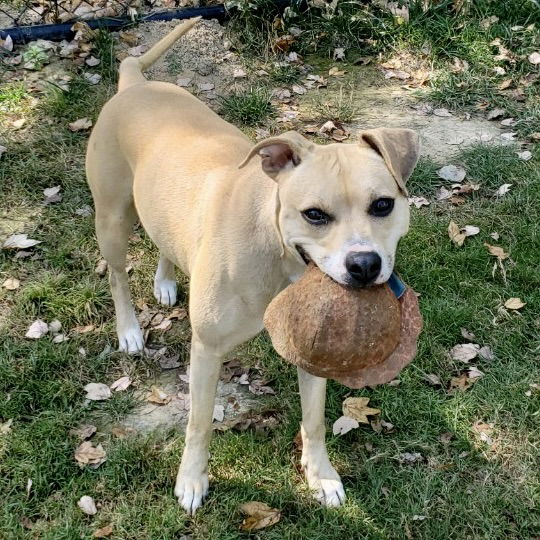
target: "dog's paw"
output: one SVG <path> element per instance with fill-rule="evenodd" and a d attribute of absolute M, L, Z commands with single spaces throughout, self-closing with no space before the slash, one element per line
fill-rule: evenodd
<path fill-rule="evenodd" d="M 174 492 L 180 504 L 188 514 L 193 515 L 202 504 L 204 498 L 208 491 L 209 483 L 208 474 L 204 473 L 197 475 L 190 473 L 185 474 L 179 471 Z"/>
<path fill-rule="evenodd" d="M 316 500 L 324 506 L 329 507 L 338 507 L 345 503 L 346 498 L 343 486 L 341 480 L 325 479 L 319 479 L 310 487 Z"/>
<path fill-rule="evenodd" d="M 144 347 L 144 340 L 142 332 L 139 326 L 129 327 L 126 331 L 118 331 L 119 345 L 119 349 L 121 352 L 125 352 L 129 354 L 135 354 L 143 351 Z"/>
<path fill-rule="evenodd" d="M 166 279 L 155 281 L 154 288 L 154 295 L 156 299 L 160 304 L 168 306 L 172 306 L 176 303 L 177 295 L 177 285 L 175 281 Z"/>

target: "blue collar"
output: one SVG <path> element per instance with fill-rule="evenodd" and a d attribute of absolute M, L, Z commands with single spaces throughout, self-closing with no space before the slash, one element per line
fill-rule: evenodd
<path fill-rule="evenodd" d="M 404 294 L 406 290 L 406 286 L 402 280 L 398 277 L 396 273 L 392 273 L 392 274 L 387 282 L 393 292 L 398 299 Z"/>

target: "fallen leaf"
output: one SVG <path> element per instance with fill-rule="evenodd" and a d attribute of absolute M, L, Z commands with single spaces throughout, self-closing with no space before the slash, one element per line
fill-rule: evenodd
<path fill-rule="evenodd" d="M 450 442 L 453 438 L 453 433 L 449 432 L 444 432 L 439 436 L 439 440 L 444 444 L 449 444 Z"/>
<path fill-rule="evenodd" d="M 464 373 L 457 377 L 452 377 L 450 381 L 449 392 L 452 393 L 458 391 L 464 392 L 470 388 L 478 379 L 473 379 L 469 378 L 467 373 Z"/>
<path fill-rule="evenodd" d="M 423 456 L 420 453 L 416 452 L 412 453 L 410 452 L 404 452 L 406 453 L 402 453 L 397 456 L 399 462 L 405 464 L 412 464 L 420 462 L 424 460 Z"/>
<path fill-rule="evenodd" d="M 464 243 L 466 237 L 465 233 L 462 233 L 458 225 L 454 221 L 450 221 L 448 228 L 448 234 L 450 239 L 456 246 L 461 247 Z"/>
<path fill-rule="evenodd" d="M 89 56 L 91 57 L 86 58 L 85 62 L 88 66 L 93 67 L 94 67 L 100 64 L 100 60 L 97 58 L 93 56 Z"/>
<path fill-rule="evenodd" d="M 342 416 L 336 420 L 332 426 L 332 430 L 334 435 L 343 435 L 350 431 L 359 427 L 359 422 L 353 418 L 346 416 Z"/>
<path fill-rule="evenodd" d="M 131 379 L 127 376 L 124 376 L 113 382 L 110 386 L 110 390 L 114 390 L 117 392 L 126 390 L 132 383 Z"/>
<path fill-rule="evenodd" d="M 31 490 L 33 483 L 32 479 L 28 478 L 27 482 L 26 491 L 27 498 L 31 497 L 30 496 Z"/>
<path fill-rule="evenodd" d="M 394 70 L 390 69 L 388 70 L 383 70 L 384 75 L 385 79 L 389 79 L 394 78 L 402 80 L 406 80 L 410 78 L 411 76 L 409 73 L 401 70 Z"/>
<path fill-rule="evenodd" d="M 452 191 L 449 190 L 444 187 L 441 187 L 437 190 L 436 195 L 436 199 L 439 200 L 444 200 L 448 199 L 452 197 Z"/>
<path fill-rule="evenodd" d="M 506 308 L 512 310 L 518 310 L 525 306 L 527 304 L 524 302 L 519 298 L 514 297 L 505 301 L 504 306 Z"/>
<path fill-rule="evenodd" d="M 490 346 L 484 346 L 480 348 L 478 352 L 478 356 L 484 360 L 489 361 L 495 360 L 494 359 L 494 354 Z"/>
<path fill-rule="evenodd" d="M 503 184 L 495 191 L 494 195 L 499 197 L 503 196 L 507 193 L 508 193 L 512 184 Z"/>
<path fill-rule="evenodd" d="M 83 441 L 90 438 L 95 434 L 97 430 L 96 426 L 89 424 L 83 424 L 77 428 L 70 430 L 70 434 L 78 438 Z"/>
<path fill-rule="evenodd" d="M 244 531 L 253 531 L 268 527 L 277 523 L 281 519 L 281 514 L 279 510 L 269 507 L 266 503 L 255 501 L 241 504 L 240 509 L 247 517 L 242 522 L 240 528 Z"/>
<path fill-rule="evenodd" d="M 3 249 L 26 249 L 34 246 L 41 243 L 40 241 L 29 239 L 27 234 L 16 234 L 9 237 L 4 241 L 3 245 Z"/>
<path fill-rule="evenodd" d="M 518 152 L 517 154 L 518 158 L 524 161 L 530 161 L 528 160 L 532 159 L 532 154 L 531 152 L 526 150 L 527 151 Z"/>
<path fill-rule="evenodd" d="M 89 515 L 94 515 L 98 512 L 93 498 L 86 495 L 81 497 L 77 503 L 78 506 L 84 514 Z"/>
<path fill-rule="evenodd" d="M 306 93 L 307 91 L 307 90 L 304 86 L 296 84 L 292 85 L 292 90 L 295 94 L 302 95 Z"/>
<path fill-rule="evenodd" d="M 504 115 L 506 111 L 504 109 L 498 108 L 494 108 L 496 109 L 493 109 L 487 113 L 486 118 L 489 120 L 493 120 L 498 118 Z"/>
<path fill-rule="evenodd" d="M 68 340 L 68 337 L 64 334 L 63 334 L 60 333 L 55 335 L 52 341 L 53 343 L 58 344 L 64 342 Z"/>
<path fill-rule="evenodd" d="M 112 394 L 110 388 L 106 385 L 102 383 L 89 383 L 83 387 L 87 393 L 85 398 L 94 401 L 101 401 L 106 400 L 110 398 Z"/>
<path fill-rule="evenodd" d="M 11 425 L 12 427 L 13 419 L 10 419 L 5 422 L 0 424 L 0 435 L 5 435 L 9 434 L 12 430 Z"/>
<path fill-rule="evenodd" d="M 98 538 L 103 538 L 107 537 L 111 535 L 113 531 L 113 528 L 111 524 L 96 530 L 93 534 L 93 537 Z"/>
<path fill-rule="evenodd" d="M 427 206 L 431 203 L 426 199 L 427 198 L 414 196 L 408 198 L 409 205 L 413 204 L 417 209 L 421 208 L 423 206 Z"/>
<path fill-rule="evenodd" d="M 107 261 L 104 259 L 100 259 L 96 265 L 95 270 L 94 268 L 94 273 L 101 277 L 105 276 L 106 272 L 107 274 L 108 265 Z"/>
<path fill-rule="evenodd" d="M 210 91 L 214 89 L 215 87 L 216 86 L 212 83 L 200 83 L 196 86 L 198 86 L 199 90 L 204 91 Z"/>
<path fill-rule="evenodd" d="M 22 118 L 12 122 L 12 125 L 15 130 L 21 129 L 25 124 L 26 123 L 26 119 Z"/>
<path fill-rule="evenodd" d="M 344 400 L 342 406 L 343 414 L 352 418 L 361 423 L 369 424 L 368 416 L 372 416 L 380 414 L 380 410 L 375 408 L 368 408 L 369 398 L 357 397 L 349 397 Z"/>
<path fill-rule="evenodd" d="M 512 79 L 505 79 L 498 85 L 498 89 L 500 90 L 504 90 L 508 88 L 512 85 Z"/>
<path fill-rule="evenodd" d="M 464 344 L 460 344 L 453 347 L 450 351 L 450 355 L 452 359 L 466 363 L 475 358 L 478 354 L 480 347 L 479 345 L 471 343 Z"/>
<path fill-rule="evenodd" d="M 474 226 L 470 225 L 466 225 L 462 230 L 466 237 L 473 236 L 479 234 L 480 230 L 479 227 Z"/>
<path fill-rule="evenodd" d="M 439 109 L 434 109 L 433 112 L 434 115 L 440 117 L 449 117 L 454 116 L 445 108 L 437 108 Z"/>
<path fill-rule="evenodd" d="M 217 421 L 218 422 L 222 422 L 224 419 L 224 406 L 217 403 L 214 407 L 213 412 L 213 420 Z"/>
<path fill-rule="evenodd" d="M 88 466 L 92 468 L 97 468 L 106 461 L 106 453 L 100 443 L 95 447 L 91 441 L 85 441 L 79 445 L 75 451 L 75 458 L 81 468 Z"/>
<path fill-rule="evenodd" d="M 335 48 L 333 52 L 333 59 L 334 61 L 345 60 L 345 49 L 340 47 L 341 48 Z"/>
<path fill-rule="evenodd" d="M 38 319 L 32 323 L 28 329 L 25 337 L 32 339 L 40 339 L 48 333 L 49 328 L 47 323 L 40 319 Z"/>
<path fill-rule="evenodd" d="M 187 312 L 185 308 L 178 307 L 174 307 L 171 313 L 167 315 L 167 318 L 172 320 L 173 319 L 182 320 L 186 318 L 187 316 Z"/>
<path fill-rule="evenodd" d="M 476 379 L 480 378 L 484 376 L 484 373 L 481 371 L 475 366 L 471 366 L 469 369 L 468 373 L 468 377 L 471 379 Z"/>
<path fill-rule="evenodd" d="M 90 119 L 86 118 L 82 118 L 68 124 L 69 128 L 72 132 L 75 132 L 88 129 L 92 126 L 92 122 Z"/>
<path fill-rule="evenodd" d="M 433 374 L 424 374 L 423 377 L 428 383 L 434 386 L 442 386 L 441 380 L 440 379 L 437 375 Z"/>
<path fill-rule="evenodd" d="M 463 338 L 468 340 L 469 341 L 474 341 L 475 337 L 475 334 L 471 332 L 470 332 L 465 328 L 461 328 L 461 334 Z"/>
<path fill-rule="evenodd" d="M 329 76 L 342 77 L 344 76 L 346 72 L 345 71 L 341 71 L 338 67 L 333 67 L 328 71 Z"/>
<path fill-rule="evenodd" d="M 95 329 L 95 325 L 90 324 L 92 325 L 88 325 L 78 326 L 73 329 L 73 332 L 79 334 L 83 334 L 88 333 L 94 330 Z"/>
<path fill-rule="evenodd" d="M 167 404 L 171 400 L 171 396 L 159 388 L 152 384 L 151 388 L 151 392 L 147 396 L 147 401 L 158 404 L 163 405 Z"/>
<path fill-rule="evenodd" d="M 528 56 L 528 60 L 531 64 L 536 65 L 540 64 L 540 52 L 537 52 L 535 51 Z"/>
<path fill-rule="evenodd" d="M 506 70 L 503 67 L 497 66 L 493 68 L 493 72 L 494 71 L 496 75 L 502 76 L 506 74 Z"/>
<path fill-rule="evenodd" d="M 235 68 L 233 71 L 233 78 L 245 78 L 247 75 L 244 69 L 240 68 Z"/>
<path fill-rule="evenodd" d="M 508 119 L 504 119 L 499 123 L 503 126 L 507 127 L 511 126 L 515 124 L 515 119 L 513 118 L 506 118 Z"/>
<path fill-rule="evenodd" d="M 494 240 L 499 240 L 500 236 L 498 232 L 492 232 L 491 234 L 490 232 L 490 237 Z"/>
<path fill-rule="evenodd" d="M 129 56 L 138 57 L 142 55 L 146 50 L 148 48 L 144 45 L 143 44 L 135 46 L 128 48 L 127 52 Z"/>
<path fill-rule="evenodd" d="M 485 243 L 484 244 L 488 249 L 489 253 L 493 256 L 497 257 L 500 261 L 504 260 L 509 257 L 509 254 L 505 252 L 503 248 L 499 246 L 495 246 Z"/>
<path fill-rule="evenodd" d="M 501 134 L 500 133 L 500 138 L 507 141 L 514 141 L 517 134 L 516 132 L 506 132 Z"/>
<path fill-rule="evenodd" d="M 463 181 L 466 176 L 466 172 L 464 168 L 459 166 L 452 165 L 448 165 L 443 167 L 437 171 L 438 176 L 444 180 L 449 181 L 453 183 L 459 183 Z"/>
<path fill-rule="evenodd" d="M 192 82 L 192 78 L 179 78 L 176 80 L 176 84 L 181 87 L 186 87 L 190 86 L 191 82 Z"/>
<path fill-rule="evenodd" d="M 172 325 L 172 321 L 168 318 L 164 318 L 159 324 L 151 326 L 153 330 L 156 330 L 167 331 L 171 329 Z"/>
<path fill-rule="evenodd" d="M 17 278 L 9 277 L 11 278 L 7 278 L 2 284 L 2 287 L 8 290 L 15 290 L 19 288 L 20 286 L 20 280 L 16 279 Z"/>

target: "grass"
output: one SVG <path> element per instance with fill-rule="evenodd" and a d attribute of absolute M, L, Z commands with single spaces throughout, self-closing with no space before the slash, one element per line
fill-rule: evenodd
<path fill-rule="evenodd" d="M 275 114 L 274 108 L 270 102 L 270 94 L 268 90 L 262 86 L 258 88 L 251 88 L 245 91 L 239 91 L 221 99 L 220 102 L 222 115 L 231 122 L 247 126 L 252 126 L 260 124 Z"/>
<path fill-rule="evenodd" d="M 481 184 L 481 189 L 456 208 L 444 200 L 412 212 L 411 230 L 400 246 L 397 270 L 419 293 L 425 324 L 416 361 L 400 375 L 400 385 L 352 391 L 330 382 L 327 406 L 328 428 L 341 414 L 341 401 L 349 395 L 366 396 L 396 428 L 379 434 L 366 425 L 339 438 L 328 435 L 328 450 L 345 483 L 349 500 L 343 508 L 328 511 L 311 500 L 300 475 L 294 446 L 300 415 L 294 369 L 278 358 L 264 333 L 243 347 L 237 354 L 251 364 L 258 363 L 278 396 L 267 405 L 276 411 L 281 423 L 274 430 L 216 433 L 211 448 L 212 486 L 206 506 L 192 519 L 184 515 L 171 494 L 184 441 L 176 431 L 117 439 L 107 430 L 138 403 L 132 388 L 104 403 L 85 403 L 83 387 L 89 382 L 110 382 L 127 373 L 139 388 L 152 382 L 158 371 L 150 360 L 109 352 L 116 344 L 113 309 L 106 280 L 93 273 L 99 255 L 94 236 L 92 216 L 79 216 L 74 211 L 92 202 L 83 176 L 86 135 L 69 131 L 66 124 L 85 115 L 94 121 L 102 104 L 114 91 L 112 74 L 95 87 L 76 77 L 68 93 L 55 90 L 32 96 L 21 84 L 4 85 L 0 94 L 4 126 L 24 114 L 29 126 L 25 133 L 4 129 L 0 135 L 8 150 L 0 160 L 0 240 L 17 231 L 42 241 L 31 258 L 15 259 L 10 251 L 0 250 L 0 282 L 11 276 L 22 280 L 16 292 L 0 288 L 0 408 L 0 425 L 12 419 L 11 431 L 0 435 L 0 538 L 89 538 L 97 528 L 113 523 L 113 539 L 241 538 L 239 503 L 258 499 L 283 511 L 280 523 L 257 534 L 264 539 L 391 538 L 457 538 L 522 539 L 538 536 L 539 424 L 540 393 L 528 385 L 540 382 L 538 306 L 540 302 L 540 235 L 536 224 L 540 191 L 540 155 L 537 148 L 530 162 L 519 161 L 512 147 L 471 146 L 452 160 L 466 168 L 468 180 Z M 461 327 L 474 332 L 478 343 L 492 346 L 495 360 L 475 363 L 486 374 L 466 392 L 448 393 L 449 380 L 467 367 L 448 358 L 447 351 L 462 340 Z M 140 229 L 129 245 L 133 270 L 129 278 L 135 299 L 152 303 L 151 282 L 158 254 Z M 80 469 L 72 457 L 78 442 L 69 430 L 91 420 L 99 427 L 94 439 L 107 450 L 107 461 L 96 470 Z M 66 330 L 93 323 L 97 330 L 84 334 L 72 333 L 66 342 L 54 345 L 48 337 L 34 342 L 23 337 L 34 318 L 59 319 Z M 441 181 L 435 171 L 443 164 L 423 158 L 410 181 L 411 192 L 432 198 Z M 239 124 L 257 119 L 268 100 L 249 94 L 230 105 Z M 458 249 L 449 241 L 446 230 L 451 219 L 460 225 L 477 225 L 481 232 Z M 483 243 L 501 245 L 510 256 L 505 262 L 507 282 L 493 268 L 493 260 Z M 101 505 L 96 517 L 84 516 L 75 504 L 82 495 L 91 495 Z M 43 207 L 44 187 L 62 186 L 63 201 Z M 528 304 L 518 313 L 500 311 L 503 301 L 516 296 Z M 172 330 L 163 338 L 172 349 L 185 349 L 187 340 Z M 482 441 L 474 428 L 476 422 L 492 423 L 491 444 Z M 411 466 L 400 463 L 399 454 L 419 451 L 424 460 Z M 512 183 L 511 192 L 498 199 L 491 194 L 501 183 Z M 430 372 L 439 376 L 443 386 L 430 386 L 423 378 Z M 103 70 L 110 43 L 99 47 Z"/>

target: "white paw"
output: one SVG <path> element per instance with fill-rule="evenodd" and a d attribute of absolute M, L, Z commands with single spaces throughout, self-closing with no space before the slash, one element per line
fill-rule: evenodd
<path fill-rule="evenodd" d="M 339 507 L 345 502 L 346 498 L 343 486 L 341 480 L 325 479 L 320 479 L 315 484 L 317 485 L 310 486 L 313 491 L 315 497 L 323 506 L 330 507 Z"/>
<path fill-rule="evenodd" d="M 185 509 L 188 514 L 193 515 L 197 509 L 201 506 L 204 498 L 208 491 L 209 483 L 208 474 L 204 473 L 197 475 L 192 473 L 184 474 L 179 471 L 174 492 L 180 505 Z"/>
<path fill-rule="evenodd" d="M 139 326 L 134 326 L 129 328 L 125 331 L 118 331 L 119 345 L 119 350 L 126 353 L 131 354 L 135 354 L 143 351 L 144 347 L 144 342 L 143 335 Z"/>
<path fill-rule="evenodd" d="M 154 295 L 157 301 L 161 304 L 168 306 L 172 306 L 176 303 L 177 295 L 177 286 L 176 281 L 165 279 L 155 282 L 154 287 Z"/>

